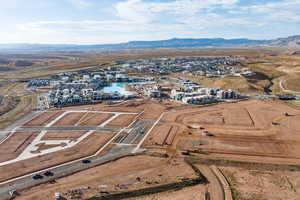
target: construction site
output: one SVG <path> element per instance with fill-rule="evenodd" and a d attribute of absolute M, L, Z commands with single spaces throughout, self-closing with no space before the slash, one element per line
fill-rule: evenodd
<path fill-rule="evenodd" d="M 300 175 L 300 169 L 298 165 L 300 157 L 300 111 L 279 100 L 250 100 L 233 103 L 223 103 L 206 106 L 184 105 L 167 100 L 163 101 L 144 99 L 109 105 L 101 104 L 86 105 L 73 107 L 53 108 L 46 111 L 39 111 L 14 128 L 0 144 L 0 199 L 54 199 L 54 193 L 60 193 L 64 199 L 203 199 L 237 199 L 233 181 L 241 177 L 232 178 L 233 171 L 237 171 L 244 167 L 249 170 L 262 169 L 275 170 L 280 174 L 291 170 Z M 47 176 L 45 172 L 51 172 L 52 176 Z M 299 183 L 300 177 L 295 182 Z"/>

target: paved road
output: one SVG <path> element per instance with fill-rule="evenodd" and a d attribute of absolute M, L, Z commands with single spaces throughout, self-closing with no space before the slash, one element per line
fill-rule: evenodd
<path fill-rule="evenodd" d="M 42 112 L 35 111 L 37 112 L 32 112 L 27 115 L 14 123 L 6 128 L 4 130 L 0 131 L 0 141 L 6 138 L 8 134 L 12 131 L 16 129 L 28 121 L 37 116 Z"/>
<path fill-rule="evenodd" d="M 93 131 L 91 130 L 98 131 L 120 131 L 121 129 L 122 128 L 110 127 L 95 127 L 89 126 L 85 127 L 83 126 L 79 126 L 61 127 L 54 127 L 50 126 L 52 127 L 21 127 L 16 129 L 16 131 Z"/>
<path fill-rule="evenodd" d="M 50 177 L 45 177 L 44 175 L 44 178 L 39 180 L 35 180 L 31 177 L 35 175 L 33 174 L 26 178 L 21 179 L 17 181 L 13 184 L 2 186 L 0 188 L 0 199 L 3 199 L 9 197 L 9 191 L 16 190 L 18 190 L 26 188 L 31 187 L 37 184 L 47 182 L 57 178 L 65 176 L 68 174 L 72 174 L 76 172 L 90 168 L 121 157 L 128 155 L 130 155 L 135 146 L 122 145 L 118 145 L 111 149 L 110 152 L 105 155 L 100 157 L 96 156 L 92 158 L 88 159 L 92 162 L 87 164 L 82 163 L 82 161 L 78 161 L 74 163 L 72 163 L 66 166 L 56 168 L 50 171 L 54 173 L 54 176 Z M 39 173 L 42 174 L 44 173 Z"/>
<path fill-rule="evenodd" d="M 129 134 L 120 141 L 118 142 L 121 143 L 126 144 L 130 144 L 134 143 L 134 142 L 139 140 L 141 137 L 145 135 L 145 134 L 148 130 L 151 125 L 152 122 L 151 122 L 144 120 L 139 120 L 134 124 L 134 128 L 129 132 Z"/>

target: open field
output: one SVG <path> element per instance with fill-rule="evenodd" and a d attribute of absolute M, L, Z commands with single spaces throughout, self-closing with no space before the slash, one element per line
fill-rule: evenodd
<path fill-rule="evenodd" d="M 3 97 L 0 106 L 0 129 L 2 129 L 6 127 L 14 122 L 30 113 L 35 108 L 37 103 L 36 99 L 36 95 L 28 91 L 25 87 L 26 83 L 21 83 L 9 81 L 1 81 L 0 86 L 0 93 Z"/>
<path fill-rule="evenodd" d="M 243 200 L 254 199 L 252 200 L 265 199 L 297 199 L 300 195 L 298 188 L 300 180 L 300 172 L 291 171 L 275 170 L 266 170 L 250 168 L 230 167 L 221 167 L 222 172 L 226 176 L 232 190 L 235 199 Z M 279 192 L 273 192 L 275 191 L 281 191 Z"/>
<path fill-rule="evenodd" d="M 20 100 L 18 97 L 6 96 L 2 99 L 0 106 L 0 115 L 2 115 L 8 112 L 16 107 Z"/>
<path fill-rule="evenodd" d="M 36 101 L 36 95 L 31 95 L 29 96 L 24 96 L 20 97 L 20 101 L 15 108 L 14 108 L 8 112 L 3 115 L 0 116 L 0 129 L 2 129 L 13 123 L 32 112 L 36 106 L 37 102 Z"/>
<path fill-rule="evenodd" d="M 295 74 L 285 81 L 285 87 L 289 89 L 290 90 L 300 92 L 300 80 L 299 82 L 300 73 L 297 74 L 297 73 Z M 300 70 L 298 71 L 300 72 Z"/>

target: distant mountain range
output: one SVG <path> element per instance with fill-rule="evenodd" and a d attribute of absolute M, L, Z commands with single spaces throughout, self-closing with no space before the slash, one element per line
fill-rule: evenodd
<path fill-rule="evenodd" d="M 59 51 L 76 51 L 99 50 L 113 50 L 136 49 L 142 49 L 165 48 L 186 48 L 209 47 L 248 47 L 246 46 L 255 47 L 259 46 L 262 47 L 269 47 L 292 48 L 300 48 L 300 35 L 296 36 L 292 36 L 285 38 L 281 38 L 273 40 L 262 40 L 240 39 L 209 38 L 193 39 L 182 39 L 176 38 L 167 40 L 149 41 L 131 41 L 126 43 L 112 44 L 83 45 L 69 45 L 61 44 L 57 45 L 49 44 L 0 44 L 0 50 L 36 50 Z"/>
<path fill-rule="evenodd" d="M 296 35 L 298 36 L 292 36 L 285 38 L 280 38 L 272 41 L 270 45 L 273 46 L 285 48 L 300 49 L 300 35 Z"/>

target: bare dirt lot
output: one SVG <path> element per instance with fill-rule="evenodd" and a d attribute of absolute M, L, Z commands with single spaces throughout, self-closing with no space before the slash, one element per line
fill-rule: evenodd
<path fill-rule="evenodd" d="M 106 125 L 108 126 L 115 127 L 126 127 L 133 121 L 136 116 L 135 114 L 123 114 L 114 119 L 110 122 Z"/>
<path fill-rule="evenodd" d="M 66 198 L 71 200 L 72 192 L 77 189 L 84 188 L 80 199 L 91 197 L 95 195 L 99 195 L 99 191 L 114 192 L 120 192 L 164 184 L 181 181 L 184 178 L 195 178 L 196 176 L 189 166 L 180 159 L 168 159 L 156 157 L 142 156 L 136 156 L 134 157 L 123 158 L 116 161 L 81 172 L 74 175 L 59 179 L 57 179 L 55 184 L 44 184 L 28 190 L 23 193 L 18 199 L 38 200 L 42 198 L 45 200 L 49 199 L 53 199 L 54 192 L 60 192 Z M 204 186 L 197 187 L 202 190 Z M 38 193 L 41 189 L 44 193 Z M 196 193 L 195 196 L 199 196 L 199 193 Z M 195 187 L 192 191 L 196 191 Z"/>
<path fill-rule="evenodd" d="M 77 125 L 80 126 L 97 126 L 101 124 L 108 119 L 113 116 L 113 114 L 105 113 L 87 113 L 84 117 L 77 122 Z"/>
<path fill-rule="evenodd" d="M 26 126 L 44 126 L 48 123 L 50 122 L 61 114 L 63 113 L 60 111 L 53 111 L 51 112 L 45 112 L 36 117 L 23 125 Z"/>
<path fill-rule="evenodd" d="M 42 139 L 43 140 L 74 140 L 78 138 L 87 132 L 83 131 L 58 131 L 60 132 L 54 131 L 47 131 L 47 132 Z"/>
<path fill-rule="evenodd" d="M 93 154 L 105 144 L 113 135 L 113 133 L 106 131 L 99 131 L 89 136 L 85 139 L 75 146 L 67 149 L 47 154 L 22 161 L 15 162 L 15 163 L 3 166 L 0 167 L 0 180 L 2 181 L 8 178 L 19 176 L 30 172 L 45 168 L 76 159 Z M 13 168 L 15 170 L 9 170 Z"/>
<path fill-rule="evenodd" d="M 253 134 L 257 136 L 257 132 L 265 130 L 272 130 L 272 129 L 278 120 L 285 118 L 285 113 L 289 113 L 291 115 L 298 115 L 299 111 L 290 107 L 285 104 L 278 101 L 267 101 L 249 100 L 251 101 L 238 102 L 240 103 L 223 104 L 207 107 L 202 107 L 191 109 L 187 109 L 176 112 L 172 112 L 165 114 L 162 120 L 170 122 L 175 122 L 183 124 L 187 126 L 199 125 L 205 128 L 210 129 L 216 130 L 222 127 L 222 129 L 237 132 L 234 130 L 253 130 Z M 229 131 L 223 133 L 232 134 Z M 245 134 L 241 132 L 242 135 Z"/>
<path fill-rule="evenodd" d="M 229 156 L 258 156 L 263 158 L 259 161 L 264 161 L 263 156 L 278 158 L 287 158 L 300 159 L 300 124 L 298 123 L 300 111 L 290 107 L 286 104 L 279 101 L 265 101 L 251 100 L 237 103 L 226 104 L 222 104 L 206 107 L 197 107 L 182 109 L 179 108 L 165 114 L 160 121 L 160 125 L 157 125 L 152 131 L 146 141 L 145 145 L 156 145 L 160 148 L 161 144 L 165 142 L 171 126 L 178 126 L 180 131 L 177 131 L 176 136 L 173 140 L 173 149 L 182 150 L 182 151 L 189 150 L 203 151 L 208 153 L 225 154 Z"/>
<path fill-rule="evenodd" d="M 236 167 L 222 167 L 221 169 L 224 174 L 227 178 L 230 184 L 235 198 L 240 200 L 261 199 L 266 199 L 279 200 L 283 199 L 290 200 L 296 200 L 300 196 L 300 192 L 298 189 L 300 185 L 300 172 L 284 171 L 278 171 L 255 169 L 248 169 Z"/>
<path fill-rule="evenodd" d="M 56 122 L 53 126 L 74 126 L 81 118 L 85 116 L 86 113 L 84 112 L 73 112 L 75 113 L 70 113 L 66 114 L 63 118 Z"/>
<path fill-rule="evenodd" d="M 176 135 L 179 130 L 178 126 L 166 125 L 158 125 L 160 126 L 156 126 L 151 132 L 149 136 L 147 141 L 148 141 L 147 145 L 167 145 L 171 145 Z"/>
<path fill-rule="evenodd" d="M 0 162 L 2 162 L 16 158 L 19 154 L 23 152 L 23 151 L 33 140 L 37 135 L 37 133 L 31 132 L 16 132 L 5 141 L 0 145 Z"/>

